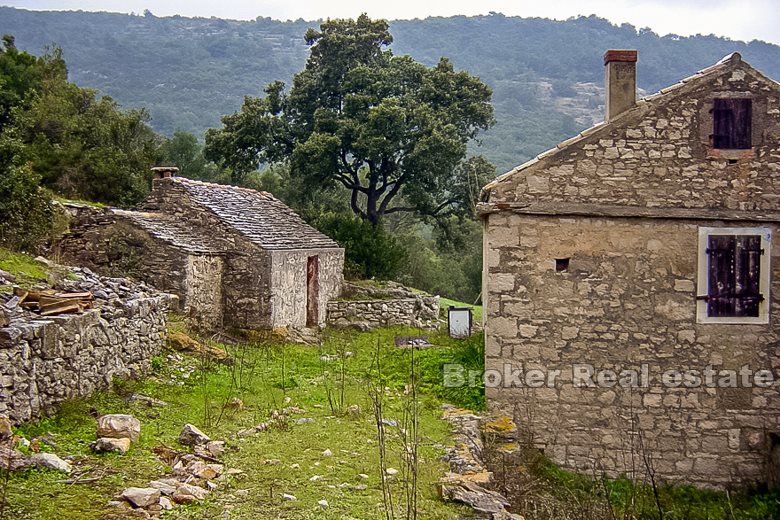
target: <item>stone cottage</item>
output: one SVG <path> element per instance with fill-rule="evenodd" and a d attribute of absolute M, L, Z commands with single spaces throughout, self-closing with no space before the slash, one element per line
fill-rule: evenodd
<path fill-rule="evenodd" d="M 70 231 L 57 245 L 57 254 L 66 262 L 91 267 L 100 272 L 120 272 L 134 274 L 164 291 L 177 295 L 188 318 L 204 328 L 268 329 L 278 327 L 320 327 L 325 325 L 327 302 L 339 295 L 343 278 L 344 250 L 335 242 L 304 222 L 302 218 L 270 194 L 245 188 L 201 182 L 175 176 L 177 168 L 155 168 L 152 192 L 136 210 L 100 209 L 76 205 L 69 206 L 75 217 Z"/>
<path fill-rule="evenodd" d="M 607 51 L 606 56 L 606 120 L 494 180 L 483 189 L 480 210 L 484 226 L 484 301 L 486 312 L 486 393 L 490 408 L 513 415 L 525 437 L 558 464 L 591 474 L 626 475 L 715 486 L 738 482 L 776 481 L 780 449 L 780 398 L 776 372 L 780 364 L 780 245 L 776 239 L 780 222 L 780 85 L 746 63 L 737 52 L 653 96 L 636 101 L 636 51 Z"/>

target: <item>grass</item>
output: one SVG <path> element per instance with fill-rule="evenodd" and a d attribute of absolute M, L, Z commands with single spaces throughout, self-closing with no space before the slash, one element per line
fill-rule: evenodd
<path fill-rule="evenodd" d="M 509 498 L 514 507 L 513 511 L 523 514 L 529 520 L 578 520 L 584 518 L 592 520 L 612 520 L 617 519 L 640 520 L 764 520 L 780 518 L 780 493 L 763 490 L 747 489 L 729 493 L 686 486 L 658 486 L 658 503 L 651 485 L 631 481 L 625 478 L 602 479 L 561 469 L 536 450 L 527 449 L 510 456 L 502 455 L 488 440 L 486 452 L 489 468 L 494 471 L 497 488 Z"/>
<path fill-rule="evenodd" d="M 231 518 L 360 518 L 384 518 L 374 418 L 367 388 L 372 380 L 384 388 L 385 417 L 404 423 L 412 357 L 418 367 L 421 445 L 419 516 L 428 519 L 449 519 L 467 512 L 461 507 L 439 500 L 435 484 L 448 468 L 439 458 L 448 439 L 448 426 L 440 419 L 442 398 L 447 392 L 437 384 L 436 372 L 446 357 L 470 357 L 480 348 L 478 340 L 457 341 L 435 334 L 430 339 L 439 347 L 418 351 L 394 347 L 394 335 L 419 334 L 417 330 L 393 328 L 366 333 L 329 330 L 321 347 L 264 342 L 229 349 L 237 362 L 232 366 L 210 364 L 193 357 L 168 354 L 153 359 L 156 372 L 143 381 L 118 381 L 113 391 L 100 393 L 88 400 L 64 403 L 58 416 L 19 428 L 17 433 L 30 439 L 51 433 L 60 456 L 73 456 L 74 473 L 101 479 L 91 484 L 69 485 L 56 484 L 63 474 L 36 470 L 14 475 L 8 485 L 9 518 L 22 520 L 58 518 L 98 519 L 111 510 L 106 501 L 127 486 L 144 486 L 150 480 L 164 475 L 170 470 L 150 450 L 161 443 L 178 449 L 177 436 L 185 422 L 194 423 L 214 439 L 225 439 L 232 448 L 224 457 L 227 467 L 242 469 L 246 474 L 220 483 L 219 489 L 200 505 L 180 507 L 164 517 L 172 519 L 211 519 L 231 510 Z M 96 414 L 131 413 L 142 421 L 142 436 L 127 456 L 91 454 L 88 444 L 94 439 Z M 294 405 L 307 411 L 292 416 L 286 425 L 242 439 L 235 437 L 238 431 L 268 420 L 271 410 Z M 390 427 L 387 439 L 388 466 L 403 469 L 399 429 Z M 125 398 L 135 391 L 170 403 L 165 408 L 151 408 Z M 397 477 L 392 483 L 398 516 L 403 498 L 402 480 Z M 224 406 L 235 397 L 244 401 L 241 411 Z M 362 411 L 356 416 L 344 413 L 349 405 L 358 405 Z M 296 495 L 297 501 L 282 501 L 281 493 Z M 297 418 L 315 419 L 311 424 L 295 424 Z M 324 511 L 316 503 L 324 498 L 330 506 Z M 333 457 L 322 457 L 325 449 L 332 450 Z M 358 479 L 360 473 L 370 475 L 366 482 Z M 335 358 L 331 361 L 320 361 L 324 354 Z M 249 491 L 246 495 L 234 495 L 238 489 Z M 366 490 L 352 487 L 365 484 Z M 473 395 L 460 404 L 476 399 Z M 317 474 L 322 479 L 310 481 Z"/>
<path fill-rule="evenodd" d="M 48 274 L 46 267 L 42 264 L 34 260 L 32 256 L 22 253 L 12 252 L 6 249 L 0 248 L 0 269 L 8 272 L 17 278 L 17 283 L 21 286 L 31 286 L 37 283 L 46 282 Z"/>
<path fill-rule="evenodd" d="M 101 209 L 109 207 L 107 205 L 99 202 L 88 201 L 80 199 L 69 199 L 59 196 L 53 196 L 54 200 L 61 203 L 73 203 L 92 207 Z"/>

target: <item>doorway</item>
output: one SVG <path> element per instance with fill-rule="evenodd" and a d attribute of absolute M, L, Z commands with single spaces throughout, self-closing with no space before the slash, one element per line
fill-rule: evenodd
<path fill-rule="evenodd" d="M 307 299 L 306 322 L 306 327 L 314 327 L 318 326 L 319 322 L 318 295 L 319 297 L 319 260 L 318 256 L 313 256 L 307 258 Z"/>

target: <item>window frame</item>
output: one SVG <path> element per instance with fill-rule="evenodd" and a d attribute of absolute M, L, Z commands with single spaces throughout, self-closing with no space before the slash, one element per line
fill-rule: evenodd
<path fill-rule="evenodd" d="M 772 231 L 770 227 L 699 227 L 698 252 L 697 301 L 697 323 L 708 324 L 769 324 L 771 301 L 770 289 L 771 285 L 771 253 Z M 728 317 L 713 317 L 708 315 L 708 301 L 699 298 L 710 295 L 709 284 L 710 256 L 707 252 L 710 235 L 760 235 L 760 244 L 765 253 L 761 255 L 759 271 L 759 291 L 764 297 L 763 301 L 759 302 L 758 316 Z"/>

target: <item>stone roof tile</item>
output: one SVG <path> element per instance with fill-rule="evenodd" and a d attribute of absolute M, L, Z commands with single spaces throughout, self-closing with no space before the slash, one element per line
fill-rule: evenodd
<path fill-rule="evenodd" d="M 203 234 L 201 230 L 193 227 L 177 218 L 161 213 L 122 210 L 113 208 L 110 213 L 127 219 L 154 237 L 190 253 L 197 253 L 218 254 L 222 252 L 222 248 L 218 244 L 212 243 L 207 236 Z"/>
<path fill-rule="evenodd" d="M 275 250 L 290 249 L 320 249 L 341 248 L 337 243 L 305 222 L 299 215 L 269 193 L 234 186 L 209 183 L 174 176 L 173 181 L 183 186 L 194 200 L 214 213 L 222 222 L 236 230 L 257 245 L 265 249 Z"/>

